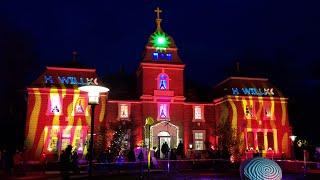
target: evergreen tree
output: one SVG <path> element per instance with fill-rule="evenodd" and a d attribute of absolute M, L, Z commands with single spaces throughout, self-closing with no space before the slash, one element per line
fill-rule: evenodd
<path fill-rule="evenodd" d="M 99 154 L 103 153 L 106 148 L 106 138 L 107 140 L 106 133 L 106 127 L 100 125 L 100 126 L 97 127 L 97 138 L 94 150 L 96 155 L 101 155 Z"/>
<path fill-rule="evenodd" d="M 232 156 L 235 161 L 239 160 L 241 157 L 241 149 L 242 142 L 240 138 L 240 134 L 238 133 L 237 129 L 232 127 L 231 121 L 228 117 L 227 108 L 221 111 L 222 115 L 221 114 L 220 120 L 217 126 L 217 131 L 219 139 L 219 144 L 218 144 L 220 152 L 221 157 L 229 159 Z"/>
<path fill-rule="evenodd" d="M 125 126 L 121 125 L 119 125 L 115 130 L 114 135 L 113 133 L 113 138 L 111 142 L 111 144 L 108 149 L 109 156 L 108 160 L 109 159 L 112 161 L 114 161 L 119 154 L 119 153 L 124 145 L 123 141 L 125 136 L 127 132 L 127 128 Z"/>

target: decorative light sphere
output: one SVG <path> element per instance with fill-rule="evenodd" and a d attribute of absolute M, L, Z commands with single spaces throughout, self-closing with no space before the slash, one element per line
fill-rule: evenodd
<path fill-rule="evenodd" d="M 248 180 L 246 179 L 255 180 L 281 180 L 282 178 L 282 171 L 279 165 L 275 162 L 269 159 L 264 158 L 260 157 L 255 157 L 257 158 L 250 159 L 243 162 L 240 167 L 240 171 L 241 179 L 243 179 Z"/>

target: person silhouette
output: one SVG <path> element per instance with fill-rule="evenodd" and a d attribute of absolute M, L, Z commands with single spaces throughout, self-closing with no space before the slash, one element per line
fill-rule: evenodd
<path fill-rule="evenodd" d="M 166 159 L 168 157 L 169 147 L 167 143 L 168 142 L 164 142 L 161 148 L 161 151 L 165 156 Z"/>

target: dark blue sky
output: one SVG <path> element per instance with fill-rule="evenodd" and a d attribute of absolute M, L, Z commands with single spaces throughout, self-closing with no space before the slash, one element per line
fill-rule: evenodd
<path fill-rule="evenodd" d="M 166 32 L 173 36 L 179 49 L 182 59 L 187 65 L 187 71 L 197 74 L 201 77 L 210 76 L 210 83 L 214 83 L 227 76 L 225 70 L 234 66 L 235 59 L 244 59 L 250 55 L 254 55 L 258 59 L 267 59 L 270 63 L 274 62 L 279 51 L 283 51 L 293 58 L 288 67 L 306 73 L 314 60 L 318 59 L 320 23 L 319 4 L 309 2 L 268 0 L 260 1 L 238 1 L 234 0 L 224 1 L 211 0 L 203 1 L 171 1 L 167 0 L 157 1 L 146 0 L 128 1 L 27 1 L 4 0 L 0 5 L 1 17 L 13 28 L 23 32 L 33 43 L 33 47 L 41 65 L 58 64 L 70 59 L 72 50 L 77 50 L 79 54 L 79 61 L 85 64 L 92 64 L 98 68 L 99 72 L 112 71 L 119 68 L 122 63 L 131 71 L 135 70 L 139 62 L 143 48 L 147 41 L 148 36 L 152 33 L 155 28 L 154 20 L 155 16 L 153 10 L 158 4 L 162 9 L 163 27 Z M 305 61 L 301 65 L 300 61 Z"/>
<path fill-rule="evenodd" d="M 3 53 L 16 44 L 23 44 L 23 48 L 13 51 L 17 61 L 21 60 L 26 65 L 30 59 L 37 68 L 26 76 L 33 80 L 43 70 L 44 66 L 62 64 L 72 59 L 71 54 L 74 49 L 79 53 L 78 62 L 97 68 L 100 75 L 117 71 L 123 64 L 128 71 L 133 72 L 138 67 L 144 47 L 150 34 L 155 30 L 155 16 L 154 9 L 158 6 L 164 11 L 161 15 L 163 21 L 162 26 L 165 31 L 174 38 L 179 50 L 182 60 L 186 65 L 186 76 L 202 83 L 214 85 L 231 74 L 234 69 L 236 60 L 240 62 L 240 69 L 248 75 L 268 77 L 285 92 L 293 106 L 290 115 L 296 130 L 300 134 L 309 137 L 319 134 L 300 131 L 320 119 L 313 112 L 318 109 L 313 105 L 315 100 L 320 100 L 318 94 L 320 78 L 320 42 L 320 2 L 316 1 L 286 0 L 216 0 L 188 1 L 172 0 L 84 1 L 79 0 L 49 1 L 1 0 L 0 6 L 0 43 Z M 6 60 L 6 56 L 0 56 L 5 58 L 0 59 L 3 65 Z"/>

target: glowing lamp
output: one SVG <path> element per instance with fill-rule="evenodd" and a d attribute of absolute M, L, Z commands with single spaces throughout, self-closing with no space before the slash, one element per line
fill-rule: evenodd
<path fill-rule="evenodd" d="M 289 136 L 292 142 L 294 142 L 297 136 L 293 135 Z"/>
<path fill-rule="evenodd" d="M 83 91 L 88 93 L 89 100 L 88 104 L 90 105 L 94 105 L 99 104 L 99 101 L 100 93 L 104 93 L 109 91 L 109 89 L 105 87 L 101 86 L 92 85 L 88 85 L 86 86 L 82 86 L 78 88 L 80 89 L 78 90 Z"/>
<path fill-rule="evenodd" d="M 192 149 L 193 145 L 191 144 L 189 144 L 189 148 Z"/>
<path fill-rule="evenodd" d="M 158 37 L 157 40 L 157 44 L 164 44 L 166 40 L 165 39 L 164 37 Z"/>
<path fill-rule="evenodd" d="M 154 33 L 151 37 L 151 42 L 153 45 L 155 47 L 159 49 L 166 48 L 169 46 L 170 42 L 169 38 L 164 32 L 158 31 Z"/>
<path fill-rule="evenodd" d="M 93 149 L 93 145 L 94 137 L 93 139 L 94 133 L 94 111 L 95 105 L 99 104 L 99 101 L 100 93 L 105 93 L 109 91 L 109 89 L 105 87 L 96 85 L 94 84 L 88 84 L 88 85 L 80 87 L 79 88 L 80 91 L 83 91 L 88 93 L 89 100 L 88 104 L 91 105 L 91 126 L 90 139 L 89 150 L 90 148 L 89 159 L 89 167 L 88 169 L 89 177 L 92 177 L 92 173 L 93 165 L 92 167 L 93 153 L 94 153 Z"/>
<path fill-rule="evenodd" d="M 294 143 L 297 136 L 293 135 L 289 136 L 289 139 L 290 137 L 292 144 L 291 142 L 292 148 L 291 146 L 292 154 L 292 159 L 296 160 L 295 159 Z M 300 147 L 302 146 L 299 146 L 299 143 L 298 146 Z"/>

